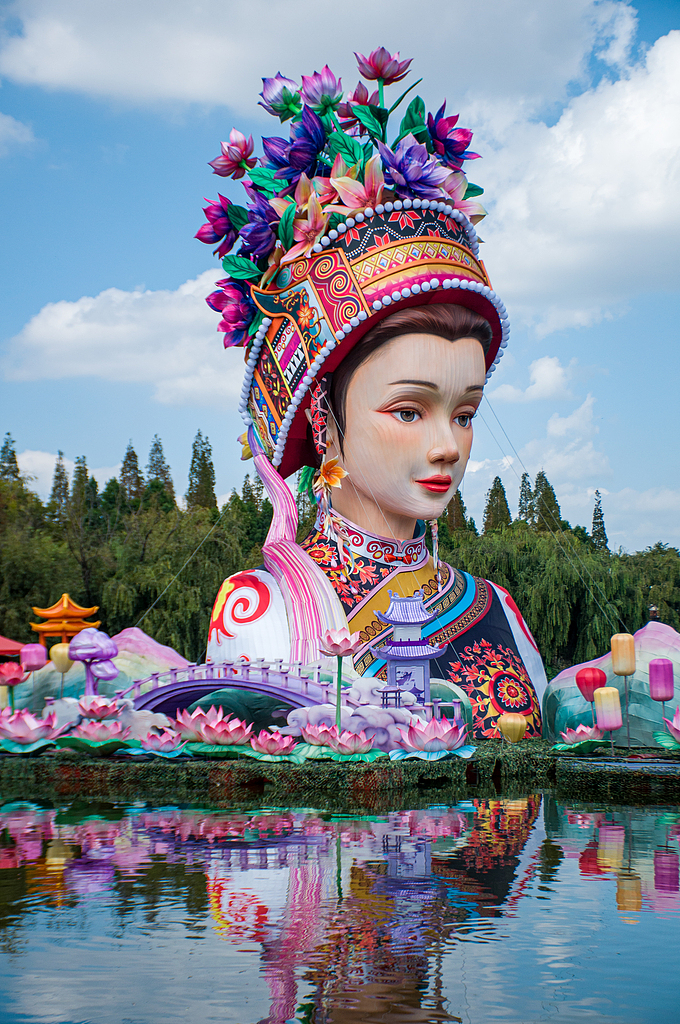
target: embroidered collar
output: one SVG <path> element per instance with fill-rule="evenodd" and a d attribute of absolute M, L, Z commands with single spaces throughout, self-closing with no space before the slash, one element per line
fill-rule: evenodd
<path fill-rule="evenodd" d="M 429 554 L 425 541 L 425 523 L 419 520 L 416 529 L 416 536 L 409 540 L 387 539 L 364 530 L 344 518 L 333 509 L 333 518 L 337 531 L 341 536 L 345 545 L 355 557 L 361 557 L 394 570 L 399 567 L 418 568 L 427 563 Z M 321 524 L 317 520 L 316 529 L 321 529 Z"/>

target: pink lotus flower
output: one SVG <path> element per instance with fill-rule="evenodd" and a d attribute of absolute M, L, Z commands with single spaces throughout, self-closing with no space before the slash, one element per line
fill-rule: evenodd
<path fill-rule="evenodd" d="M 342 100 L 343 93 L 341 80 L 336 78 L 326 64 L 321 73 L 315 72 L 310 76 L 302 76 L 302 95 L 305 102 L 313 111 L 324 115 L 329 109 L 334 110 Z"/>
<path fill-rule="evenodd" d="M 360 74 L 368 80 L 381 80 L 385 86 L 403 79 L 407 73 L 413 58 L 403 61 L 399 61 L 400 54 L 391 55 L 384 47 L 380 47 L 370 53 L 368 57 L 355 53 Z"/>
<path fill-rule="evenodd" d="M 467 725 L 449 721 L 445 718 L 438 720 L 433 718 L 428 722 L 413 721 L 407 730 L 399 728 L 401 739 L 400 746 L 406 750 L 432 751 L 449 750 L 454 750 L 463 745 L 467 736 Z"/>
<path fill-rule="evenodd" d="M 211 723 L 205 723 L 202 728 L 202 741 L 208 744 L 229 746 L 245 744 L 250 740 L 254 724 L 249 725 L 236 718 L 229 720 L 221 719 Z"/>
<path fill-rule="evenodd" d="M 230 131 L 229 143 L 221 142 L 222 155 L 209 162 L 214 172 L 220 176 L 237 179 L 243 177 L 247 170 L 253 168 L 258 161 L 252 157 L 254 147 L 252 135 L 247 138 L 239 131 L 234 128 Z"/>
<path fill-rule="evenodd" d="M 186 708 L 177 714 L 174 725 L 175 729 L 186 742 L 204 742 L 202 729 L 204 724 L 213 724 L 222 720 L 226 721 L 231 716 L 224 718 L 223 709 L 211 706 L 207 713 L 201 708 L 197 708 L 191 715 Z"/>
<path fill-rule="evenodd" d="M 580 723 L 576 730 L 568 729 L 560 733 L 563 742 L 569 745 L 586 741 L 595 741 L 603 739 L 603 734 L 596 726 L 588 726 Z"/>
<path fill-rule="evenodd" d="M 140 740 L 142 749 L 162 753 L 170 753 L 181 747 L 184 741 L 181 735 L 173 730 L 169 729 L 165 729 L 159 733 L 150 732 Z"/>
<path fill-rule="evenodd" d="M 343 657 L 356 654 L 361 647 L 363 643 L 360 638 L 359 632 L 350 634 L 346 626 L 338 630 L 328 630 L 323 636 L 319 645 L 319 652 L 327 656 Z"/>
<path fill-rule="evenodd" d="M 78 707 L 81 714 L 88 719 L 102 720 L 108 718 L 115 718 L 123 708 L 114 700 L 110 700 L 96 695 L 91 697 L 84 697 L 79 700 Z"/>
<path fill-rule="evenodd" d="M 28 674 L 24 674 L 21 665 L 11 662 L 0 664 L 0 685 L 9 686 L 14 686 L 28 679 Z"/>
<path fill-rule="evenodd" d="M 302 737 L 306 743 L 316 746 L 330 746 L 329 737 L 331 735 L 331 728 L 323 724 L 316 726 L 311 724 L 301 727 L 301 731 Z M 332 729 L 337 729 L 334 725 Z"/>
<path fill-rule="evenodd" d="M 680 707 L 678 707 L 675 712 L 672 721 L 664 718 L 664 720 L 672 737 L 680 744 Z"/>
<path fill-rule="evenodd" d="M 474 200 L 464 200 L 468 182 L 464 172 L 458 171 L 450 174 L 442 184 L 443 190 L 452 201 L 455 208 L 462 211 L 469 219 L 475 225 L 486 216 L 486 211 L 482 205 Z"/>
<path fill-rule="evenodd" d="M 286 755 L 291 753 L 297 742 L 296 738 L 291 736 L 283 736 L 279 731 L 269 732 L 263 729 L 257 736 L 252 736 L 250 740 L 250 744 L 253 750 L 258 753 L 270 755 Z"/>
<path fill-rule="evenodd" d="M 281 264 L 291 262 L 300 257 L 311 255 L 312 249 L 324 233 L 328 216 L 323 213 L 316 192 L 313 191 L 309 198 L 306 220 L 296 219 L 293 224 L 294 238 L 296 242 L 282 259 Z"/>
<path fill-rule="evenodd" d="M 381 200 L 385 185 L 385 181 L 380 157 L 376 155 L 370 158 L 366 164 L 363 184 L 347 176 L 335 177 L 331 176 L 331 184 L 340 197 L 345 206 L 353 210 L 362 210 L 367 207 L 375 207 Z"/>
<path fill-rule="evenodd" d="M 53 712 L 47 715 L 45 719 L 38 719 L 27 710 L 23 709 L 7 716 L 0 716 L 0 736 L 13 742 L 26 745 L 32 744 L 44 739 L 52 739 L 57 731 L 57 715 Z"/>
<path fill-rule="evenodd" d="M 366 87 L 362 82 L 359 82 L 353 93 L 348 93 L 344 101 L 338 106 L 337 111 L 341 126 L 346 131 L 358 126 L 359 134 L 364 134 L 366 131 L 365 127 L 361 124 L 355 116 L 352 109 L 353 104 L 362 105 L 379 106 L 379 95 L 377 90 L 373 92 L 370 96 Z"/>
<path fill-rule="evenodd" d="M 365 731 L 355 734 L 347 730 L 338 733 L 337 727 L 333 726 L 329 731 L 329 740 L 328 744 L 333 751 L 340 754 L 349 755 L 366 753 L 373 748 L 373 738 L 367 737 Z"/>
<path fill-rule="evenodd" d="M 73 735 L 79 738 L 94 742 L 102 742 L 114 740 L 122 741 L 128 738 L 130 734 L 130 727 L 125 728 L 118 722 L 104 722 L 93 720 L 89 720 L 80 724 Z"/>

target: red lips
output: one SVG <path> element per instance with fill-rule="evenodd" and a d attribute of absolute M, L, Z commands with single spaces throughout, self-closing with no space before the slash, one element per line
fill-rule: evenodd
<path fill-rule="evenodd" d="M 415 481 L 428 490 L 433 493 L 445 493 L 451 487 L 451 477 L 442 475 L 433 475 L 432 477 Z"/>

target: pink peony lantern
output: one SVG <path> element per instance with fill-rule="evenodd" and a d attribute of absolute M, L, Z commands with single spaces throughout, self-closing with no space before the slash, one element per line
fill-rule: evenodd
<path fill-rule="evenodd" d="M 592 722 L 595 726 L 595 715 L 593 703 L 594 699 L 594 693 L 596 689 L 606 686 L 607 682 L 606 673 L 602 670 L 593 666 L 588 666 L 581 669 L 576 673 L 575 678 L 576 684 L 584 699 L 591 704 Z"/>
<path fill-rule="evenodd" d="M 612 732 L 622 727 L 622 718 L 619 692 L 616 687 L 600 687 L 594 693 L 594 702 L 598 729 L 602 732 L 610 731 L 610 736 L 612 755 L 614 754 Z"/>
<path fill-rule="evenodd" d="M 674 698 L 674 675 L 673 662 L 665 657 L 650 660 L 649 667 L 649 674 L 650 696 L 653 700 L 662 702 L 662 712 L 665 719 L 665 702 Z"/>

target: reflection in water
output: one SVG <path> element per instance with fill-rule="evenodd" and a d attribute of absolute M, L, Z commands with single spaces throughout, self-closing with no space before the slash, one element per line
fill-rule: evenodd
<path fill-rule="evenodd" d="M 587 809 L 531 794 L 522 799 L 470 800 L 455 805 L 354 818 L 301 810 L 247 812 L 86 804 L 48 809 L 25 803 L 0 806 L 0 943 L 13 971 L 0 991 L 12 1021 L 122 1020 L 126 997 L 136 1009 L 128 1019 L 140 1022 L 173 1019 L 166 1005 L 185 961 L 180 939 L 209 944 L 208 990 L 196 991 L 193 966 L 182 984 L 185 999 L 199 1000 L 202 1018 L 250 1024 L 392 1022 L 582 1020 L 581 1014 L 614 1021 L 643 1019 L 616 1004 L 600 967 L 599 982 L 585 976 L 583 993 L 575 980 L 545 982 L 551 971 L 574 962 L 575 928 L 591 927 L 587 942 L 594 943 L 610 904 L 620 927 L 670 912 L 675 929 L 680 919 L 679 856 L 680 814 L 673 810 Z M 68 1008 L 22 1001 L 22 971 L 40 975 L 39 947 L 53 961 L 69 929 L 79 954 L 68 958 L 59 972 Z M 120 992 L 117 1003 L 96 1004 L 96 978 L 82 979 L 94 938 L 129 979 L 129 994 Z M 585 907 L 590 925 L 570 920 Z M 134 999 L 136 970 L 145 982 Z M 653 957 L 654 934 L 645 947 Z M 537 961 L 533 978 L 527 960 Z M 663 1024 L 663 1006 L 654 1017 Z"/>

